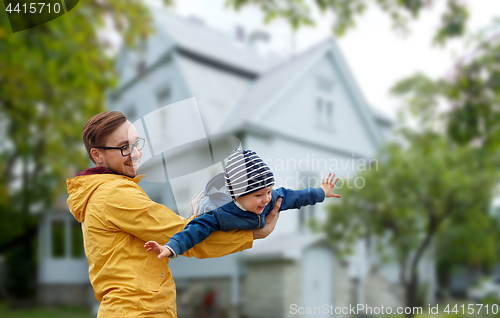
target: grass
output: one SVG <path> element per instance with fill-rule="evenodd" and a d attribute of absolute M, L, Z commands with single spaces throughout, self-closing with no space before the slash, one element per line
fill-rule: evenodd
<path fill-rule="evenodd" d="M 95 316 L 90 313 L 90 311 L 80 308 L 74 307 L 62 306 L 47 308 L 18 309 L 13 309 L 9 308 L 8 304 L 4 302 L 0 302 L 0 317 L 5 318 L 95 318 Z"/>

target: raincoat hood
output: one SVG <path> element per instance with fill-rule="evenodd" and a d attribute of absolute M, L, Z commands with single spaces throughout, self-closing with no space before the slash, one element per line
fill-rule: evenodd
<path fill-rule="evenodd" d="M 126 176 L 114 174 L 112 171 L 104 167 L 95 167 L 86 169 L 78 173 L 76 177 L 67 179 L 67 187 L 69 195 L 67 202 L 70 211 L 78 222 L 83 222 L 85 218 L 85 212 L 88 201 L 96 189 L 104 183 L 112 179 L 123 178 L 132 179 Z M 137 182 L 144 176 L 142 175 L 134 178 L 133 180 L 138 179 Z"/>

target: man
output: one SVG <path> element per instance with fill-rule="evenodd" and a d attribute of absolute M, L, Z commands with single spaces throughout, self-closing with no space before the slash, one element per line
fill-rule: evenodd
<path fill-rule="evenodd" d="M 182 230 L 190 220 L 182 218 L 163 205 L 153 202 L 137 184 L 143 176 L 136 176 L 144 145 L 144 139 L 139 136 L 133 126 L 121 112 L 105 112 L 92 117 L 84 127 L 82 137 L 89 157 L 96 166 L 78 173 L 76 177 L 67 180 L 69 197 L 67 202 L 71 212 L 82 225 L 85 250 L 89 265 L 89 275 L 96 298 L 101 302 L 98 317 L 176 317 L 175 285 L 166 259 L 158 260 L 155 255 L 144 250 L 144 243 L 149 240 L 168 241 L 171 236 Z M 272 232 L 278 217 L 279 203 L 266 221 L 266 228 L 250 231 L 215 232 L 205 241 L 183 254 L 184 256 L 202 258 L 218 257 L 251 248 L 254 239 L 264 238 Z"/>

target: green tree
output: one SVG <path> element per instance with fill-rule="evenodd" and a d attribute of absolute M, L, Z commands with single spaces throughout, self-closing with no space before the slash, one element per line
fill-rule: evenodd
<path fill-rule="evenodd" d="M 423 124 L 442 127 L 444 132 L 455 142 L 461 144 L 471 144 L 484 151 L 486 155 L 494 155 L 500 148 L 500 62 L 498 58 L 500 54 L 500 33 L 498 32 L 500 21 L 497 20 L 490 26 L 471 38 L 467 53 L 452 66 L 449 73 L 438 79 L 432 79 L 423 74 L 416 74 L 401 80 L 395 85 L 393 92 L 402 98 L 412 114 L 422 114 L 420 120 Z M 448 110 L 436 116 L 440 107 Z"/>
<path fill-rule="evenodd" d="M 397 263 L 400 271 L 400 279 L 405 289 L 406 306 L 419 306 L 419 275 L 418 266 L 426 252 L 432 246 L 436 246 L 436 237 L 453 239 L 459 230 L 461 249 L 468 250 L 460 255 L 470 256 L 472 252 L 477 260 L 493 263 L 496 258 L 494 226 L 488 213 L 497 176 L 487 156 L 482 158 L 474 148 L 449 143 L 443 135 L 432 132 L 416 133 L 406 129 L 404 145 L 393 143 L 387 145 L 380 153 L 378 169 L 359 173 L 366 181 L 363 189 L 343 189 L 341 204 L 330 207 L 326 224 L 323 229 L 332 243 L 336 245 L 342 255 L 349 252 L 354 242 L 363 237 L 373 237 L 378 251 L 388 259 Z"/>
<path fill-rule="evenodd" d="M 109 19 L 128 45 L 133 45 L 137 38 L 147 36 L 151 31 L 149 12 L 141 0 L 110 0 L 105 1 L 81 1 L 73 10 L 54 20 L 37 27 L 12 34 L 6 12 L 1 9 L 0 16 L 0 219 L 0 254 L 5 254 L 10 265 L 9 278 L 16 282 L 16 286 L 25 286 L 29 281 L 34 282 L 32 270 L 20 273 L 14 269 L 22 264 L 34 264 L 36 256 L 18 251 L 30 251 L 36 235 L 37 223 L 36 213 L 50 207 L 56 197 L 65 192 L 65 180 L 69 175 L 69 166 L 78 169 L 88 165 L 81 139 L 83 125 L 93 115 L 104 110 L 104 93 L 117 81 L 113 66 L 113 58 L 106 54 L 109 45 L 98 37 L 103 28 L 105 19 Z M 17 296 L 25 296 L 26 289 L 18 288 Z"/>
<path fill-rule="evenodd" d="M 421 130 L 435 131 L 447 136 L 449 142 L 457 147 L 468 147 L 475 152 L 479 161 L 486 161 L 498 171 L 500 140 L 500 64 L 497 57 L 500 53 L 500 39 L 498 31 L 499 21 L 495 21 L 492 25 L 471 37 L 467 51 L 450 69 L 444 78 L 432 79 L 423 74 L 416 74 L 400 81 L 393 87 L 393 93 L 400 96 L 407 110 L 400 119 L 407 123 L 411 122 Z M 437 256 L 438 270 L 441 283 L 445 284 L 452 269 L 458 264 L 488 268 L 492 266 L 499 252 L 500 237 L 494 229 L 498 227 L 500 220 L 493 217 L 483 219 L 473 218 L 466 221 L 450 223 L 450 230 L 442 233 L 438 236 L 436 245 L 440 252 Z M 467 235 L 475 232 L 475 236 Z"/>
<path fill-rule="evenodd" d="M 398 1 L 384 0 L 316 0 L 312 1 L 298 0 L 227 0 L 226 5 L 237 10 L 243 7 L 253 5 L 258 6 L 264 14 L 264 18 L 266 22 L 281 18 L 289 22 L 294 30 L 304 26 L 310 26 L 315 24 L 311 12 L 313 7 L 323 13 L 328 12 L 333 13 L 335 18 L 332 28 L 333 33 L 340 36 L 356 26 L 357 19 L 361 17 L 371 5 L 377 7 L 390 17 L 395 29 L 407 31 L 409 21 L 418 18 L 421 12 L 443 2 L 435 0 L 402 0 Z M 440 23 L 434 36 L 434 43 L 443 44 L 450 38 L 458 37 L 464 35 L 469 14 L 468 10 L 463 1 L 455 0 L 447 0 L 445 9 L 442 14 Z"/>
<path fill-rule="evenodd" d="M 389 241 L 379 240 L 391 248 L 393 256 L 400 266 L 401 280 L 405 287 L 407 305 L 415 305 L 419 294 L 417 265 L 426 249 L 432 245 L 439 252 L 435 254 L 441 283 L 445 283 L 451 269 L 456 265 L 491 267 L 498 260 L 499 240 L 497 229 L 500 221 L 490 214 L 490 206 L 498 179 L 498 151 L 500 143 L 499 109 L 500 67 L 496 58 L 500 52 L 498 37 L 492 27 L 471 38 L 472 49 L 457 62 L 443 78 L 433 79 L 419 73 L 399 81 L 391 91 L 403 101 L 399 115 L 400 137 L 404 146 L 392 144 L 383 149 L 380 156 L 380 170 L 363 173 L 367 185 L 363 190 L 353 191 L 343 196 L 344 204 L 338 209 L 333 209 L 326 230 L 332 240 L 343 238 L 351 242 L 363 235 L 374 235 L 379 238 L 390 233 Z M 342 210 L 349 212 L 342 215 Z M 342 234 L 344 228 L 349 230 Z"/>
<path fill-rule="evenodd" d="M 339 207 L 332 207 L 328 222 L 324 229 L 339 249 L 347 252 L 355 241 L 364 235 L 376 236 L 381 246 L 389 246 L 391 254 L 400 265 L 401 280 L 405 287 L 407 305 L 415 305 L 419 291 L 417 266 L 426 250 L 432 245 L 439 250 L 438 257 L 439 270 L 443 271 L 455 263 L 491 265 L 497 258 L 498 236 L 495 229 L 498 222 L 488 214 L 494 186 L 498 176 L 495 169 L 500 138 L 499 102 L 500 66 L 498 59 L 500 48 L 498 22 L 472 41 L 474 48 L 462 59 L 457 62 L 452 71 L 441 79 L 434 80 L 422 74 L 416 74 L 397 83 L 392 92 L 401 97 L 406 106 L 400 113 L 400 123 L 404 146 L 393 144 L 388 145 L 380 152 L 381 170 L 362 173 L 367 185 L 364 189 L 347 191 Z M 407 30 L 409 21 L 417 18 L 427 8 L 435 5 L 440 1 L 414 0 L 405 1 L 321 0 L 309 1 L 299 0 L 288 1 L 272 0 L 228 0 L 227 5 L 237 10 L 248 5 L 259 5 L 267 22 L 281 17 L 288 21 L 294 30 L 307 25 L 315 25 L 311 12 L 314 6 L 320 11 L 333 13 L 335 19 L 332 25 L 333 33 L 340 36 L 355 26 L 370 5 L 378 7 L 391 18 L 396 29 Z M 448 39 L 465 35 L 469 12 L 463 1 L 446 1 L 446 6 L 433 39 L 434 44 L 444 45 Z M 440 112 L 442 105 L 448 106 L 448 111 Z"/>

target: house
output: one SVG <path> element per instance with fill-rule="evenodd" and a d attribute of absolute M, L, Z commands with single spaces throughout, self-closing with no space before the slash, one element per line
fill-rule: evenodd
<path fill-rule="evenodd" d="M 330 171 L 342 178 L 342 186 L 364 187 L 364 180 L 355 178 L 357 170 L 376 168 L 375 154 L 383 142 L 391 136 L 392 121 L 368 105 L 334 39 L 330 38 L 290 60 L 259 56 L 247 43 L 211 29 L 198 20 L 181 18 L 161 9 L 153 10 L 156 33 L 141 42 L 138 49 L 121 49 L 116 65 L 119 76 L 118 88 L 108 95 L 108 109 L 122 111 L 148 140 L 139 170 L 147 176 L 139 183 L 152 199 L 162 203 L 181 215 L 188 216 L 190 198 L 202 189 L 210 177 L 224 170 L 224 163 L 231 150 L 240 147 L 257 151 L 275 173 L 277 187 L 301 188 L 318 185 L 319 180 Z M 290 317 L 292 305 L 312 308 L 327 304 L 340 307 L 355 303 L 362 303 L 374 306 L 398 306 L 404 303 L 395 265 L 381 265 L 376 253 L 362 241 L 358 243 L 355 254 L 347 261 L 339 259 L 321 235 L 312 232 L 307 225 L 313 219 L 318 222 L 324 221 L 326 203 L 281 213 L 278 225 L 272 235 L 264 240 L 255 241 L 252 249 L 220 258 L 204 260 L 179 258 L 169 262 L 177 285 L 179 317 L 187 316 L 192 309 L 192 304 L 216 290 L 216 307 L 230 316 L 263 317 Z M 429 282 L 432 290 L 435 283 L 432 258 L 423 263 L 423 280 Z M 75 261 L 69 255 L 65 261 Z"/>
<path fill-rule="evenodd" d="M 65 198 L 61 198 L 52 206 L 52 210 L 42 214 L 39 224 L 38 255 L 38 266 L 37 299 L 40 304 L 47 305 L 63 304 L 98 308 L 98 303 L 93 293 L 88 274 L 88 266 L 83 247 L 83 240 L 81 226 L 69 212 Z"/>

